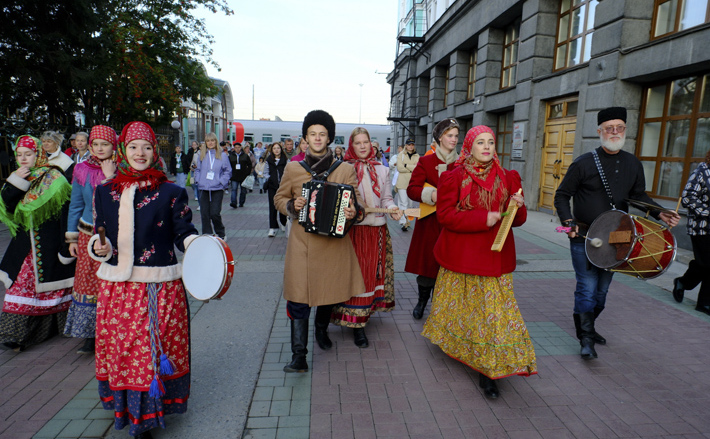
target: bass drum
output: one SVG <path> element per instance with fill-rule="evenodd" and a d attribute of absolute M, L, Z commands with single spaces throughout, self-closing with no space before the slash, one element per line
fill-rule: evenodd
<path fill-rule="evenodd" d="M 218 237 L 210 235 L 201 235 L 192 241 L 185 252 L 183 260 L 183 281 L 186 291 L 197 300 L 206 301 L 214 299 L 220 299 L 226 292 L 231 284 L 234 273 L 235 264 L 231 250 L 225 241 Z"/>
<path fill-rule="evenodd" d="M 675 238 L 667 227 L 645 218 L 638 217 L 619 210 L 610 210 L 598 216 L 588 230 L 585 248 L 587 257 L 592 264 L 600 268 L 633 276 L 642 279 L 651 279 L 659 276 L 667 270 L 675 258 L 677 248 Z M 592 241 L 595 237 L 603 242 L 599 247 L 592 246 Z"/>

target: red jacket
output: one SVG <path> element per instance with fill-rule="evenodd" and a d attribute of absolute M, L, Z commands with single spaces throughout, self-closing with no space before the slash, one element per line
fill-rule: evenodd
<path fill-rule="evenodd" d="M 441 229 L 436 213 L 416 221 L 404 271 L 436 279 L 439 269 L 439 264 L 432 253 Z M 418 202 L 422 202 L 422 192 L 425 182 L 438 188 L 439 182 L 439 177 L 437 166 L 444 163 L 434 153 L 420 158 L 418 163 L 413 172 L 407 190 L 407 194 L 410 199 Z M 447 168 L 452 169 L 453 163 Z M 437 191 L 437 198 L 441 192 Z"/>
<path fill-rule="evenodd" d="M 490 250 L 500 226 L 500 221 L 493 227 L 488 227 L 486 223 L 488 211 L 484 208 L 476 208 L 472 210 L 460 211 L 456 208 L 460 198 L 461 183 L 466 174 L 462 166 L 442 174 L 439 186 L 437 216 L 442 228 L 441 233 L 434 249 L 434 254 L 438 262 L 445 268 L 454 272 L 491 277 L 497 277 L 514 271 L 516 267 L 516 258 L 515 245 L 512 230 L 508 233 L 502 252 L 494 252 Z M 504 180 L 509 194 L 513 194 L 521 188 L 521 178 L 515 170 L 506 170 Z M 525 206 L 518 208 L 512 227 L 520 226 L 526 221 L 527 213 Z M 471 194 L 473 202 L 477 201 L 475 187 Z M 493 205 L 497 205 L 499 200 L 495 200 Z"/>

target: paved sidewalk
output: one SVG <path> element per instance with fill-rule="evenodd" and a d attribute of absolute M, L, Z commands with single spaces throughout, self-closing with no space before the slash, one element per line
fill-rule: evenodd
<path fill-rule="evenodd" d="M 326 438 L 593 437 L 710 437 L 710 379 L 708 375 L 710 318 L 693 310 L 693 291 L 682 305 L 674 302 L 667 289 L 686 266 L 676 261 L 665 275 L 648 283 L 616 274 L 609 296 L 607 308 L 598 321 L 598 329 L 610 343 L 598 347 L 600 359 L 587 362 L 580 360 L 571 315 L 574 278 L 564 235 L 554 233 L 554 217 L 531 211 L 527 225 L 515 231 L 519 262 L 514 277 L 516 297 L 537 351 L 539 375 L 501 380 L 501 397 L 493 402 L 482 397 L 476 373 L 446 355 L 420 335 L 424 320 L 414 321 L 410 313 L 416 301 L 416 277 L 402 271 L 411 235 L 391 226 L 395 256 L 397 306 L 393 312 L 376 314 L 367 329 L 371 347 L 359 350 L 352 342 L 352 331 L 330 325 L 334 348 L 324 353 L 309 339 L 309 373 L 288 375 L 281 371 L 290 357 L 290 332 L 281 295 L 283 262 L 286 240 L 280 232 L 276 238 L 266 238 L 268 209 L 265 195 L 249 194 L 245 208 L 231 209 L 226 196 L 223 214 L 228 232 L 228 241 L 239 264 L 233 284 L 223 301 L 192 305 L 193 376 L 190 406 L 187 415 L 167 417 L 167 430 L 155 431 L 155 438 Z M 0 438 L 101 437 L 128 438 L 127 432 L 111 430 L 111 413 L 101 410 L 93 377 L 93 360 L 74 354 L 82 341 L 57 337 L 25 352 L 0 351 Z M 0 231 L 0 248 L 6 248 L 7 238 Z M 199 231 L 199 212 L 194 212 Z"/>

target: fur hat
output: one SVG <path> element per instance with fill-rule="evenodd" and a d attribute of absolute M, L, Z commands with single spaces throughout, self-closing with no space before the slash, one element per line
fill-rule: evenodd
<path fill-rule="evenodd" d="M 332 116 L 328 113 L 322 110 L 313 110 L 307 114 L 304 120 L 302 128 L 302 134 L 305 139 L 308 128 L 314 125 L 322 125 L 327 129 L 329 138 L 329 144 L 335 140 L 335 122 Z"/>
<path fill-rule="evenodd" d="M 440 137 L 447 131 L 453 128 L 460 129 L 458 122 L 453 118 L 448 118 L 439 122 L 435 127 L 433 131 L 433 137 L 434 143 L 435 141 L 438 146 Z"/>
<path fill-rule="evenodd" d="M 627 119 L 627 112 L 626 108 L 622 107 L 609 107 L 598 112 L 597 119 L 599 125 L 607 121 L 612 120 L 621 120 L 625 123 Z"/>

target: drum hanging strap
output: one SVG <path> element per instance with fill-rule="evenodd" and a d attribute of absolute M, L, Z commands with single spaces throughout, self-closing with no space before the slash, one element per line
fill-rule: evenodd
<path fill-rule="evenodd" d="M 340 160 L 336 160 L 331 166 L 328 170 L 323 173 L 322 178 L 323 181 L 327 180 L 328 176 L 343 162 Z M 311 174 L 312 180 L 319 180 L 317 177 L 317 173 L 311 169 L 304 160 L 298 162 L 305 170 Z"/>
<path fill-rule="evenodd" d="M 608 196 L 610 204 L 612 209 L 616 209 L 615 202 L 614 204 L 612 193 L 601 164 L 597 151 L 593 150 L 592 152 L 596 166 L 598 170 L 601 179 L 604 187 Z"/>

